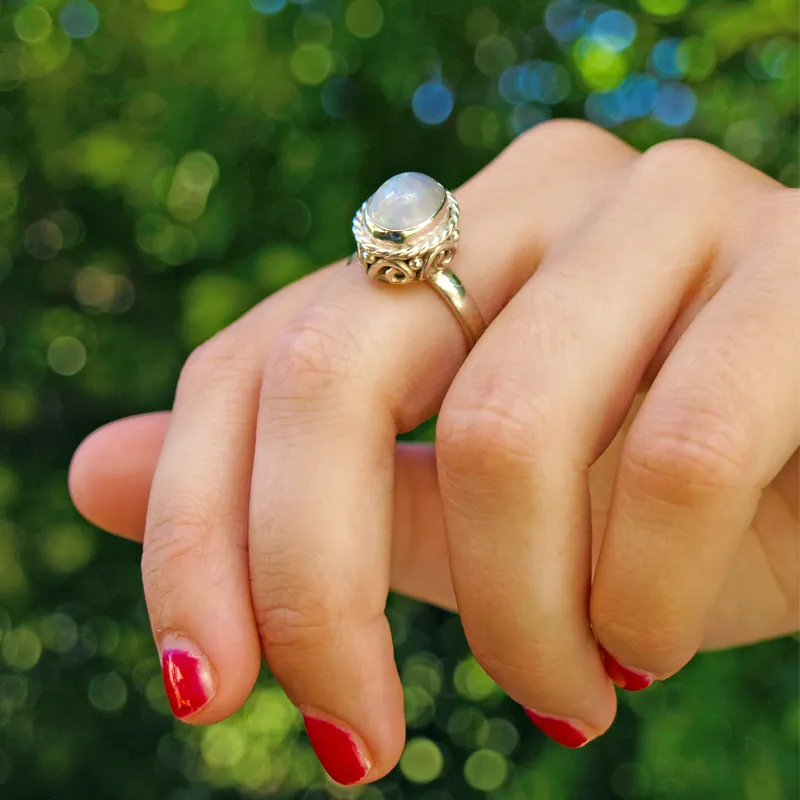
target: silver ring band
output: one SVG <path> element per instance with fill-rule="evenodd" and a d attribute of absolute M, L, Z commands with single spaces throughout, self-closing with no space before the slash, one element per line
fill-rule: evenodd
<path fill-rule="evenodd" d="M 485 330 L 486 324 L 477 306 L 459 279 L 449 267 L 455 255 L 459 238 L 459 206 L 454 196 L 433 179 L 419 173 L 402 173 L 389 180 L 361 206 L 353 221 L 353 232 L 357 246 L 356 257 L 372 279 L 395 285 L 405 285 L 420 281 L 427 282 L 445 302 L 461 325 L 469 350 Z"/>

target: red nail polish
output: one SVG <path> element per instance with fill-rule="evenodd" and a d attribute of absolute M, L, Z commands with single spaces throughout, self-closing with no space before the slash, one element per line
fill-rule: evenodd
<path fill-rule="evenodd" d="M 303 717 L 308 737 L 317 756 L 323 767 L 331 778 L 338 783 L 346 786 L 354 784 L 363 779 L 372 767 L 355 738 L 346 730 L 327 720 L 303 713 Z"/>
<path fill-rule="evenodd" d="M 589 741 L 589 737 L 567 720 L 556 717 L 541 715 L 529 709 L 524 709 L 527 716 L 539 729 L 557 743 L 570 748 L 580 748 Z"/>
<path fill-rule="evenodd" d="M 205 659 L 183 649 L 169 648 L 162 651 L 162 669 L 167 696 L 174 715 L 181 720 L 198 711 L 209 702 L 214 693 L 212 673 Z"/>
<path fill-rule="evenodd" d="M 619 687 L 628 691 L 640 691 L 649 687 L 654 682 L 654 678 L 647 673 L 633 670 L 622 665 L 607 652 L 603 651 L 602 654 L 605 667 L 607 673 L 613 682 Z"/>

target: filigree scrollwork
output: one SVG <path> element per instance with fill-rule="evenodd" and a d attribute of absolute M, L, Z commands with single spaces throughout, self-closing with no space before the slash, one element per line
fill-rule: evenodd
<path fill-rule="evenodd" d="M 368 276 L 379 281 L 397 285 L 401 285 L 409 283 L 417 279 L 417 273 L 408 263 L 401 260 L 395 260 L 381 259 L 370 265 L 368 269 Z"/>
<path fill-rule="evenodd" d="M 446 202 L 436 213 L 418 225 L 397 231 L 376 225 L 367 214 L 370 201 L 365 202 L 357 212 L 353 221 L 353 232 L 358 251 L 347 262 L 358 261 L 372 279 L 395 285 L 406 285 L 413 282 L 426 282 L 446 304 L 457 319 L 465 334 L 468 350 L 472 347 L 486 329 L 486 324 L 479 309 L 456 274 L 450 269 L 459 241 L 459 206 L 451 192 L 445 192 Z"/>
<path fill-rule="evenodd" d="M 447 213 L 431 227 L 430 231 L 417 235 L 413 243 L 394 243 L 376 239 L 371 233 L 366 221 L 367 201 L 362 205 L 353 221 L 353 231 L 357 244 L 357 251 L 354 255 L 366 270 L 371 278 L 395 285 L 404 285 L 414 281 L 422 280 L 446 267 L 452 261 L 459 236 L 459 206 L 454 196 L 447 191 Z"/>
<path fill-rule="evenodd" d="M 420 277 L 424 280 L 428 279 L 437 272 L 447 267 L 453 259 L 456 253 L 456 241 L 447 241 L 432 250 L 428 256 Z"/>

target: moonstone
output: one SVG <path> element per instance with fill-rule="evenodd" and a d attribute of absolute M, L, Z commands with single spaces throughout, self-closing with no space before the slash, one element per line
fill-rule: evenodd
<path fill-rule="evenodd" d="M 434 216 L 442 207 L 445 201 L 445 191 L 439 183 L 426 175 L 415 172 L 405 172 L 397 175 L 385 182 L 370 199 L 367 210 L 370 219 L 380 227 L 393 231 L 402 231 L 417 226 Z"/>

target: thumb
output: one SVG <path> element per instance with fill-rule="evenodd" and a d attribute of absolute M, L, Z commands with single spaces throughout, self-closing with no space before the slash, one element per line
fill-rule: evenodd
<path fill-rule="evenodd" d="M 69 476 L 70 493 L 77 509 L 89 522 L 109 532 L 142 543 L 150 489 L 170 418 L 170 412 L 159 412 L 125 418 L 108 424 L 93 432 L 79 447 L 72 459 Z M 451 581 L 433 446 L 404 443 L 397 447 L 395 482 L 395 520 L 393 533 L 391 581 L 393 590 L 448 609 L 456 609 Z"/>
<path fill-rule="evenodd" d="M 84 440 L 73 456 L 69 472 L 69 489 L 74 505 L 87 520 L 98 527 L 114 534 L 140 542 L 143 538 L 149 493 L 171 415 L 168 411 L 125 418 L 108 424 L 95 431 Z"/>

